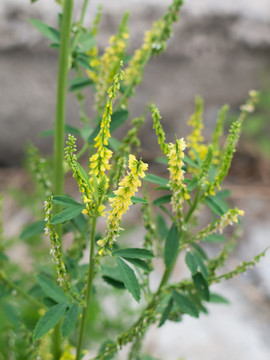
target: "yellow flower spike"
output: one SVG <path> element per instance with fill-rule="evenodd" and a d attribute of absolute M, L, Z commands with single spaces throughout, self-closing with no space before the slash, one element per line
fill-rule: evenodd
<path fill-rule="evenodd" d="M 194 160 L 196 160 L 195 150 L 197 152 L 201 160 L 205 160 L 204 159 L 207 153 L 208 148 L 204 143 L 203 145 L 204 138 L 201 133 L 203 129 L 203 101 L 201 97 L 197 96 L 195 100 L 195 111 L 188 122 L 188 126 L 189 124 L 193 129 L 190 135 L 187 136 L 187 146 L 189 149 L 189 156 Z M 195 172 L 195 169 L 191 168 L 190 170 L 194 172 Z"/>
<path fill-rule="evenodd" d="M 239 209 L 235 207 L 234 209 L 230 209 L 217 220 L 209 225 L 198 233 L 198 235 L 192 240 L 194 241 L 198 241 L 213 233 L 219 232 L 223 234 L 223 230 L 229 225 L 233 225 L 233 223 L 238 223 L 239 221 L 238 216 L 242 216 L 244 215 L 244 211 Z"/>
<path fill-rule="evenodd" d="M 99 251 L 99 255 L 102 256 L 105 252 L 105 248 L 108 252 L 119 235 L 120 228 L 120 224 L 122 217 L 126 212 L 132 203 L 131 199 L 137 191 L 139 186 L 141 186 L 141 182 L 139 178 L 145 177 L 145 172 L 149 166 L 141 160 L 138 161 L 134 155 L 129 155 L 129 159 L 128 166 L 130 171 L 119 183 L 119 187 L 114 192 L 115 197 L 109 199 L 111 207 L 107 218 L 108 228 L 105 238 L 100 240 L 99 241 L 98 245 L 103 247 Z"/>
<path fill-rule="evenodd" d="M 181 222 L 183 218 L 183 206 L 184 200 L 189 200 L 189 194 L 187 191 L 186 186 L 183 181 L 185 172 L 182 168 L 184 164 L 183 160 L 184 156 L 184 151 L 186 147 L 186 144 L 183 138 L 179 140 L 176 140 L 176 144 L 169 143 L 168 148 L 168 155 L 167 153 L 169 167 L 168 169 L 170 173 L 170 180 L 169 184 L 171 188 L 172 192 L 172 198 L 171 200 L 172 208 L 176 215 L 177 221 Z"/>
<path fill-rule="evenodd" d="M 109 84 L 113 81 L 115 74 L 117 74 L 120 68 L 120 60 L 124 58 L 125 52 L 127 45 L 127 41 L 129 37 L 128 30 L 127 21 L 128 23 L 129 14 L 125 13 L 123 17 L 122 21 L 118 29 L 117 35 L 113 35 L 109 40 L 110 46 L 106 48 L 104 54 L 100 59 L 99 66 L 97 74 L 96 89 L 96 107 L 99 112 L 103 109 L 105 101 L 106 96 L 106 92 Z"/>

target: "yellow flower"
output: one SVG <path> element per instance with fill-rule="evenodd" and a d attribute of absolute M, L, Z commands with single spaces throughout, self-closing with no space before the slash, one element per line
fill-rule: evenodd
<path fill-rule="evenodd" d="M 186 147 L 186 144 L 183 138 L 179 140 L 176 140 L 176 144 L 170 143 L 168 146 L 168 155 L 167 153 L 169 167 L 168 169 L 170 173 L 170 180 L 169 184 L 172 190 L 172 197 L 171 202 L 173 210 L 176 214 L 177 219 L 180 221 L 183 219 L 183 206 L 184 200 L 189 200 L 189 194 L 187 191 L 186 186 L 183 181 L 185 172 L 182 168 L 184 164 L 183 161 L 184 155 L 184 151 Z"/>
<path fill-rule="evenodd" d="M 107 220 L 108 224 L 108 229 L 105 238 L 98 241 L 98 245 L 103 248 L 98 251 L 101 256 L 104 252 L 104 248 L 111 248 L 113 243 L 119 235 L 120 227 L 120 222 L 122 217 L 126 212 L 132 203 L 131 199 L 132 197 L 141 185 L 141 182 L 139 178 L 144 178 L 148 165 L 141 160 L 138 161 L 134 155 L 129 155 L 129 163 L 128 165 L 130 172 L 120 181 L 118 189 L 114 191 L 115 197 L 109 198 L 111 209 L 109 212 Z"/>
<path fill-rule="evenodd" d="M 196 160 L 196 156 L 195 152 L 197 153 L 201 160 L 205 160 L 204 159 L 207 153 L 208 148 L 204 143 L 203 145 L 204 137 L 202 136 L 203 124 L 203 117 L 202 119 L 203 111 L 203 101 L 200 97 L 196 97 L 195 102 L 196 105 L 194 114 L 190 117 L 190 119 L 188 123 L 193 129 L 190 135 L 187 136 L 187 146 L 190 150 L 189 151 L 189 156 L 194 160 Z M 189 169 L 194 172 L 194 169 Z"/>

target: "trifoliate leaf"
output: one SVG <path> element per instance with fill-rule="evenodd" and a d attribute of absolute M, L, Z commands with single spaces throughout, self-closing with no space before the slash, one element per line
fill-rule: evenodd
<path fill-rule="evenodd" d="M 64 207 L 76 206 L 80 206 L 83 205 L 74 200 L 69 196 L 56 195 L 52 197 L 54 198 L 53 199 L 54 203 L 61 205 Z"/>
<path fill-rule="evenodd" d="M 29 22 L 43 35 L 55 43 L 59 43 L 60 41 L 60 34 L 58 30 L 54 28 L 39 20 L 35 19 L 29 19 Z"/>
<path fill-rule="evenodd" d="M 180 308 L 182 312 L 187 314 L 193 317 L 198 318 L 199 316 L 199 312 L 195 305 L 192 303 L 186 295 L 180 293 L 173 290 L 172 293 L 173 298 L 176 303 Z"/>
<path fill-rule="evenodd" d="M 144 176 L 144 180 L 145 180 L 149 182 L 157 184 L 163 186 L 167 186 L 168 184 L 168 180 L 159 176 L 152 174 L 147 173 L 145 177 Z"/>
<path fill-rule="evenodd" d="M 67 305 L 66 303 L 62 303 L 54 306 L 49 309 L 41 318 L 37 324 L 34 330 L 34 339 L 35 341 L 41 338 L 42 337 L 52 329 L 60 320 L 64 314 L 66 310 Z"/>
<path fill-rule="evenodd" d="M 45 276 L 41 274 L 37 274 L 36 277 L 38 283 L 41 288 L 46 295 L 57 302 L 58 303 L 64 303 L 66 300 L 64 291 L 51 279 L 46 276 Z"/>
<path fill-rule="evenodd" d="M 126 288 L 131 294 L 137 302 L 139 302 L 141 297 L 140 292 L 140 286 L 134 272 L 120 257 L 116 257 L 117 262 L 120 275 L 121 278 L 124 283 Z"/>
<path fill-rule="evenodd" d="M 163 196 L 162 196 L 154 200 L 153 203 L 154 206 L 158 206 L 162 205 L 166 203 L 169 203 L 171 200 L 171 195 L 165 195 Z"/>
<path fill-rule="evenodd" d="M 169 267 L 177 255 L 177 253 L 179 245 L 179 236 L 177 226 L 173 223 L 170 229 L 166 238 L 164 252 L 164 260 L 166 267 Z"/>
<path fill-rule="evenodd" d="M 64 337 L 68 337 L 71 333 L 75 326 L 77 319 L 78 310 L 78 306 L 77 303 L 74 303 L 70 308 L 65 315 L 62 325 L 61 329 L 62 331 L 62 336 Z"/>
<path fill-rule="evenodd" d="M 51 224 L 58 224 L 63 223 L 76 217 L 80 214 L 85 207 L 84 205 L 75 205 L 77 206 L 72 206 L 65 208 L 65 209 L 54 216 L 51 221 Z"/>
<path fill-rule="evenodd" d="M 39 220 L 25 227 L 20 236 L 21 239 L 28 239 L 36 235 L 42 234 L 44 231 L 44 230 L 46 223 L 44 220 Z"/>
<path fill-rule="evenodd" d="M 204 300 L 209 301 L 210 297 L 208 284 L 204 277 L 203 277 L 201 273 L 197 272 L 196 274 L 192 276 L 193 281 L 196 288 Z"/>

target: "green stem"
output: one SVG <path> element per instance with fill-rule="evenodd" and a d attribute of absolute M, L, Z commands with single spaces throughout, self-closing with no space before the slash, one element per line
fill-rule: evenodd
<path fill-rule="evenodd" d="M 86 12 L 88 6 L 89 0 L 84 0 L 84 1 L 81 14 L 80 23 L 83 24 L 86 13 Z"/>
<path fill-rule="evenodd" d="M 87 8 L 88 6 L 89 0 L 84 0 L 84 1 L 83 5 L 80 19 L 79 23 L 79 27 L 77 32 L 75 36 L 74 37 L 72 45 L 72 50 L 75 50 L 76 47 L 78 42 L 79 37 L 81 33 L 81 27 L 83 24 L 86 13 Z"/>
<path fill-rule="evenodd" d="M 54 193 L 62 196 L 64 188 L 64 135 L 66 104 L 67 81 L 69 66 L 70 36 L 71 38 L 71 25 L 73 9 L 73 0 L 65 0 L 63 10 L 63 18 L 61 30 L 60 48 L 58 68 L 57 99 L 55 125 L 54 148 L 54 181 L 53 185 Z M 52 351 L 54 360 L 58 360 L 61 355 L 61 325 L 57 324 L 54 329 Z M 60 224 L 55 227 L 61 243 L 62 231 L 62 225 Z M 60 209 L 60 206 L 56 205 L 55 210 L 57 213 Z"/>
<path fill-rule="evenodd" d="M 96 224 L 97 218 L 93 217 L 92 223 L 91 236 L 90 252 L 89 259 L 89 263 L 88 276 L 86 294 L 86 298 L 85 305 L 83 309 L 80 328 L 78 343 L 77 348 L 76 360 L 80 360 L 81 356 L 83 340 L 84 336 L 86 321 L 90 303 L 91 297 L 92 284 L 93 282 L 95 265 L 94 254 L 95 238 Z"/>
<path fill-rule="evenodd" d="M 184 222 L 185 223 L 187 223 L 188 222 L 190 218 L 197 206 L 200 199 L 199 197 L 200 193 L 200 187 L 198 187 L 195 195 L 194 201 L 188 212 L 185 217 Z"/>
<path fill-rule="evenodd" d="M 73 7 L 73 0 L 66 0 L 64 4 L 63 15 L 63 20 L 61 32 L 60 49 L 58 68 L 57 100 L 56 109 L 55 127 L 54 146 L 54 193 L 59 195 L 63 194 L 64 180 L 64 171 L 63 167 L 64 157 L 64 135 L 66 104 L 67 81 L 69 66 L 69 53 L 70 45 L 71 23 Z M 55 207 L 59 210 L 58 206 Z"/>

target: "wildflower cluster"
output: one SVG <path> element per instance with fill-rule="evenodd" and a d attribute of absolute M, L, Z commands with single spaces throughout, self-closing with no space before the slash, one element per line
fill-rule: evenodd
<path fill-rule="evenodd" d="M 222 233 L 225 227 L 229 225 L 233 225 L 233 223 L 238 223 L 238 216 L 243 216 L 245 211 L 241 210 L 240 210 L 235 207 L 234 209 L 231 209 L 220 217 L 220 219 L 219 219 L 214 222 L 210 224 L 204 229 L 200 231 L 197 235 L 192 241 L 198 241 L 213 233 L 218 232 Z"/>
<path fill-rule="evenodd" d="M 189 122 L 188 120 L 188 125 L 190 125 L 193 129 L 193 130 L 190 135 L 187 136 L 187 146 L 189 149 L 189 155 L 192 159 L 196 160 L 196 153 L 202 161 L 205 157 L 207 152 L 207 146 L 203 143 L 204 141 L 204 137 L 202 136 L 203 124 L 203 101 L 201 97 L 197 96 L 195 100 L 195 105 L 196 105 L 194 114 L 191 116 Z"/>
<path fill-rule="evenodd" d="M 123 72 L 121 71 L 115 75 L 112 86 L 108 90 L 108 98 L 100 125 L 100 129 L 98 135 L 94 138 L 95 143 L 94 147 L 97 147 L 97 152 L 90 157 L 90 170 L 89 172 L 90 178 L 89 182 L 93 188 L 90 194 L 84 196 L 83 200 L 86 205 L 86 209 L 82 212 L 91 216 L 94 212 L 96 216 L 103 214 L 105 207 L 102 203 L 108 187 L 109 179 L 104 173 L 111 168 L 109 162 L 113 152 L 107 147 L 110 136 L 110 125 L 113 108 L 113 101 L 115 98 L 120 87 L 120 82 L 123 77 Z"/>
<path fill-rule="evenodd" d="M 168 9 L 168 11 L 161 19 L 154 23 L 151 30 L 145 32 L 144 42 L 141 48 L 136 50 L 134 55 L 130 62 L 126 71 L 126 75 L 124 84 L 127 89 L 128 97 L 132 91 L 133 87 L 137 85 L 141 82 L 144 68 L 146 64 L 152 55 L 160 54 L 166 47 L 166 43 L 167 39 L 171 36 L 172 29 L 171 28 L 173 22 L 177 21 L 178 17 L 178 13 L 180 8 L 183 3 L 182 0 L 174 0 L 172 4 Z"/>
<path fill-rule="evenodd" d="M 32 274 L 28 273 L 22 281 L 11 282 L 15 266 L 8 268 L 10 261 L 4 252 L 8 243 L 4 237 L 0 215 L 0 272 L 1 308 L 5 298 L 23 307 L 18 315 L 6 308 L 10 321 L 1 316 L 0 330 L 7 328 L 11 332 L 0 339 L 0 358 L 7 358 L 10 354 L 15 358 L 22 358 L 20 352 L 12 352 L 15 331 L 19 328 L 18 324 L 25 322 L 27 336 L 21 341 L 29 350 L 24 357 L 30 360 L 76 360 L 81 360 L 85 354 L 82 348 L 89 338 L 88 320 L 92 318 L 91 329 L 102 332 L 102 347 L 94 360 L 112 358 L 124 345 L 131 343 L 128 359 L 144 358 L 141 348 L 148 327 L 158 321 L 161 327 L 167 320 L 178 321 L 185 316 L 199 317 L 211 299 L 210 287 L 212 283 L 235 276 L 256 263 L 266 252 L 261 253 L 251 261 L 244 262 L 231 272 L 217 277 L 216 270 L 222 266 L 236 243 L 236 230 L 227 243 L 224 235 L 220 236 L 226 226 L 235 224 L 244 212 L 236 208 L 228 210 L 225 192 L 214 194 L 228 172 L 244 118 L 254 107 L 258 93 L 251 91 L 249 100 L 243 105 L 239 119 L 233 123 L 223 150 L 219 143 L 222 134 L 228 106 L 224 106 L 219 113 L 211 144 L 206 144 L 202 135 L 203 125 L 203 100 L 197 96 L 195 113 L 190 117 L 191 133 L 185 142 L 183 138 L 176 138 L 175 142 L 167 143 L 158 108 L 153 104 L 147 105 L 142 116 L 133 118 L 130 130 L 123 136 L 122 140 L 111 138 L 111 133 L 129 117 L 128 100 L 141 80 L 144 68 L 151 56 L 161 53 L 165 47 L 183 0 L 173 0 L 166 14 L 146 33 L 143 45 L 136 52 L 127 66 L 125 79 L 122 70 L 129 35 L 127 26 L 128 14 L 124 15 L 117 34 L 111 37 L 110 44 L 101 57 L 98 53 L 98 47 L 94 45 L 101 16 L 99 9 L 90 32 L 83 25 L 88 2 L 84 0 L 80 20 L 72 24 L 73 1 L 56 1 L 63 5 L 63 14 L 59 14 L 59 30 L 38 21 L 33 22 L 38 29 L 54 41 L 53 47 L 60 48 L 59 76 L 55 132 L 53 187 L 58 194 L 51 196 L 49 179 L 50 171 L 34 147 L 29 150 L 30 172 L 42 191 L 42 198 L 50 192 L 44 204 L 45 214 L 45 232 L 50 238 L 50 253 L 55 266 L 54 279 L 44 274 L 51 272 L 51 265 L 42 264 L 42 272 L 35 277 L 34 286 L 29 284 Z M 103 288 L 103 281 L 112 286 L 127 290 L 137 303 L 144 297 L 145 305 L 136 322 L 116 337 L 115 342 L 104 342 L 106 334 L 101 326 L 108 323 L 99 300 L 109 290 Z M 153 126 L 168 172 L 167 177 L 152 173 L 145 175 L 148 165 L 136 156 L 141 143 L 137 136 L 150 107 L 153 120 Z M 82 128 L 73 128 L 73 132 L 80 135 L 84 143 L 77 156 L 75 136 L 69 135 L 65 150 L 65 160 L 62 152 L 65 99 L 67 78 L 70 64 L 77 73 L 71 84 L 70 91 L 76 91 Z M 145 230 L 144 237 L 134 246 L 126 246 L 124 241 L 116 242 L 120 234 L 122 218 L 132 203 L 141 206 L 142 219 Z M 44 243 L 32 240 L 33 236 L 38 237 L 44 227 L 44 220 L 36 218 L 34 223 L 24 227 L 21 239 L 31 239 L 31 254 L 41 257 Z M 64 174 L 69 165 L 82 197 L 81 203 L 64 193 Z M 90 85 L 94 93 L 96 115 L 93 129 L 86 111 L 85 97 L 81 89 Z M 182 260 L 183 250 L 185 254 L 185 263 L 190 272 L 190 277 L 177 283 L 168 283 L 177 262 Z M 155 290 L 150 287 L 150 274 L 154 269 L 155 259 L 164 258 L 164 271 Z M 201 207 L 211 210 L 212 222 L 200 231 L 195 230 L 198 223 L 198 211 Z M 213 259 L 205 253 L 199 242 L 223 242 L 221 250 Z M 41 316 L 32 333 L 32 321 L 24 322 L 20 315 L 28 314 L 22 309 L 26 302 L 34 306 L 33 317 Z M 89 150 L 89 171 L 85 171 L 77 160 Z M 153 199 L 155 192 L 148 193 L 148 182 L 158 185 L 155 190 L 167 192 Z M 141 197 L 135 195 L 142 183 L 143 178 L 145 181 Z M 122 293 L 113 293 L 121 307 Z M 100 216 L 106 221 L 106 228 L 102 229 Z M 190 156 L 183 155 L 187 146 Z M 0 194 L 0 213 L 3 199 Z M 126 303 L 121 313 L 126 314 Z M 85 262 L 85 251 L 89 257 Z M 86 71 L 91 79 L 85 77 Z M 61 288 L 55 285 L 55 279 Z M 5 340 L 9 348 L 5 349 Z"/>
<path fill-rule="evenodd" d="M 45 158 L 41 157 L 41 156 L 37 148 L 35 148 L 32 144 L 28 144 L 27 149 L 27 163 L 28 171 L 31 176 L 33 180 L 40 188 L 40 192 L 43 194 L 44 192 L 47 197 L 51 192 L 52 190 L 52 184 L 50 178 L 48 162 Z"/>
<path fill-rule="evenodd" d="M 113 35 L 109 40 L 110 46 L 106 48 L 104 53 L 99 61 L 98 70 L 96 76 L 97 76 L 96 87 L 96 106 L 99 112 L 103 110 L 107 89 L 109 85 L 113 80 L 115 75 L 119 72 L 120 66 L 120 61 L 124 58 L 125 52 L 127 45 L 127 41 L 129 37 L 128 29 L 127 24 L 129 15 L 127 12 L 123 17 L 122 21 L 119 27 L 117 35 Z"/>
<path fill-rule="evenodd" d="M 62 246 L 59 240 L 59 235 L 55 231 L 53 225 L 51 224 L 52 214 L 53 209 L 52 202 L 53 197 L 50 195 L 44 203 L 45 217 L 46 225 L 45 230 L 45 234 L 49 236 L 51 244 L 50 254 L 51 254 L 53 262 L 54 262 L 57 274 L 57 280 L 60 286 L 64 290 L 67 297 L 72 301 L 73 299 L 80 300 L 77 294 L 73 293 L 69 277 L 67 273 L 63 258 Z"/>
<path fill-rule="evenodd" d="M 246 103 L 240 107 L 241 113 L 239 117 L 231 126 L 226 142 L 220 162 L 220 166 L 213 185 L 219 188 L 221 183 L 227 175 L 229 170 L 234 153 L 236 150 L 236 145 L 238 141 L 241 131 L 242 125 L 244 120 L 248 114 L 254 111 L 254 105 L 258 100 L 258 92 L 254 91 L 249 92 L 250 97 Z"/>
<path fill-rule="evenodd" d="M 89 57 L 89 65 L 90 69 L 86 70 L 89 77 L 93 80 L 94 84 L 95 84 L 99 81 L 98 76 L 98 72 L 100 61 L 98 55 L 98 47 L 99 46 L 95 45 L 88 51 L 87 50 L 87 54 Z M 94 38 L 96 38 L 98 33 L 98 27 L 101 20 L 102 10 L 102 5 L 98 5 L 98 10 L 93 22 L 93 26 L 91 30 L 91 33 Z"/>
<path fill-rule="evenodd" d="M 184 179 L 184 175 L 185 171 L 183 169 L 184 149 L 185 151 L 186 145 L 183 138 L 178 140 L 176 139 L 176 144 L 170 143 L 168 146 L 169 150 L 167 155 L 169 167 L 168 168 L 170 175 L 170 180 L 169 184 L 172 191 L 172 198 L 171 200 L 173 212 L 175 213 L 178 223 L 181 223 L 183 219 L 183 206 L 184 200 L 189 200 L 189 194 L 187 190 L 186 186 L 183 181 Z"/>
<path fill-rule="evenodd" d="M 111 209 L 108 214 L 107 223 L 108 221 L 108 229 L 105 238 L 98 241 L 98 245 L 100 246 L 99 255 L 103 254 L 106 248 L 110 249 L 118 236 L 119 236 L 121 218 L 125 214 L 129 207 L 132 203 L 131 198 L 136 192 L 141 185 L 140 178 L 145 178 L 145 172 L 149 166 L 141 160 L 137 161 L 134 155 L 129 155 L 129 163 L 128 165 L 130 172 L 120 181 L 118 189 L 114 191 L 115 197 L 109 198 Z"/>
<path fill-rule="evenodd" d="M 158 138 L 158 143 L 160 146 L 162 152 L 163 152 L 166 156 L 169 150 L 168 147 L 168 144 L 165 143 L 165 133 L 160 122 L 161 116 L 159 111 L 157 107 L 153 104 L 152 103 L 150 107 L 153 120 L 153 128 L 155 131 Z"/>
<path fill-rule="evenodd" d="M 220 150 L 219 141 L 224 131 L 224 124 L 229 107 L 226 103 L 220 110 L 218 114 L 218 118 L 217 119 L 215 128 L 213 132 L 212 138 L 213 152 L 213 164 L 218 166 L 220 154 Z"/>
<path fill-rule="evenodd" d="M 117 150 L 117 152 L 114 157 L 114 162 L 112 170 L 110 176 L 112 182 L 118 183 L 120 178 L 123 174 L 125 170 L 126 166 L 126 160 L 128 156 L 132 151 L 136 153 L 139 149 L 141 143 L 138 137 L 138 133 L 141 127 L 145 120 L 145 113 L 140 117 L 134 118 L 131 122 L 132 128 L 128 131 L 126 135 L 123 139 L 121 144 Z"/>

